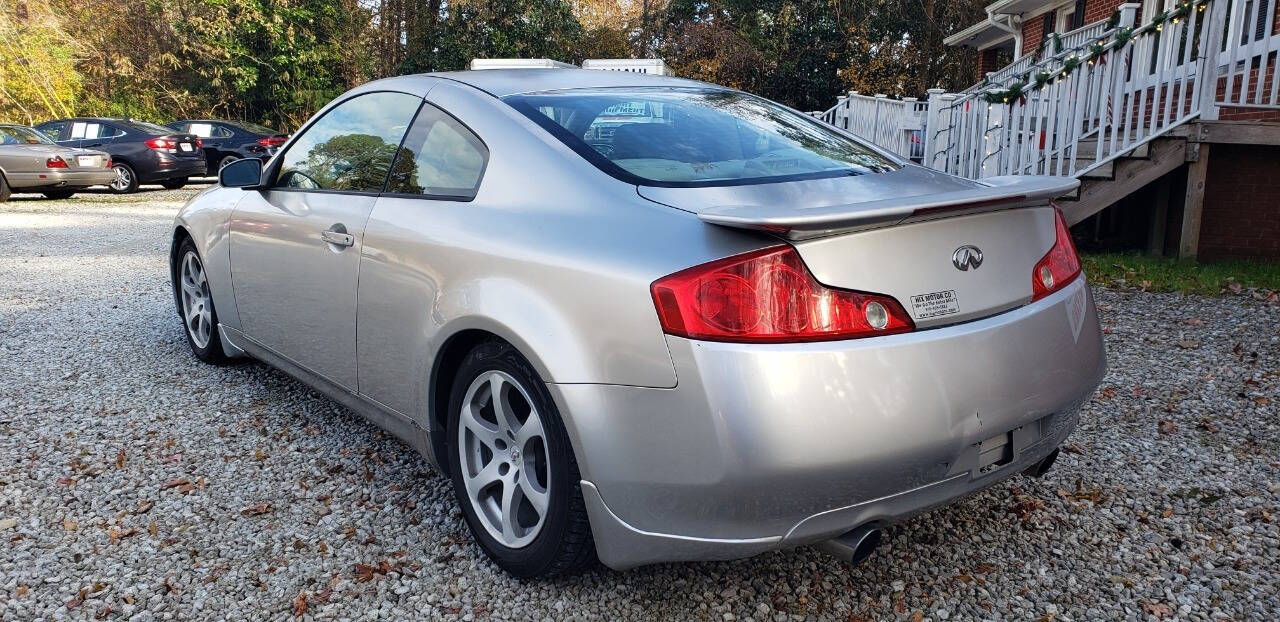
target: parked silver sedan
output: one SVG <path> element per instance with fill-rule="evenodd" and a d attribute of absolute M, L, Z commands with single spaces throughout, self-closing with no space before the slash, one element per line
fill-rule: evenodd
<path fill-rule="evenodd" d="M 502 568 L 522 577 L 577 569 L 595 557 L 615 570 L 664 561 L 727 559 L 811 543 L 856 562 L 873 550 L 882 526 L 1023 472 L 1046 471 L 1105 369 L 1099 324 L 1069 231 L 1051 199 L 1075 188 L 1073 179 L 1027 177 L 966 181 L 914 166 L 800 113 L 739 91 L 673 78 L 583 69 L 475 71 L 392 78 L 353 89 L 317 113 L 268 164 L 244 159 L 221 169 L 220 184 L 191 200 L 174 222 L 171 262 L 175 301 L 194 354 L 210 364 L 248 355 L 286 371 L 400 436 L 450 477 L 462 512 L 481 548 Z"/>
<path fill-rule="evenodd" d="M 114 178 L 109 155 L 104 152 L 59 146 L 38 131 L 22 125 L 0 124 L 0 202 L 7 201 L 12 192 L 39 192 L 52 199 L 64 199 L 89 186 L 109 184 Z"/>

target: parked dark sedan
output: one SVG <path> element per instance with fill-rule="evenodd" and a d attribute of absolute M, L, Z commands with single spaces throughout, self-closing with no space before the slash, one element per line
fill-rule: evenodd
<path fill-rule="evenodd" d="M 190 134 L 175 132 L 172 128 L 132 119 L 78 117 L 45 122 L 35 127 L 60 145 L 101 150 L 110 154 L 115 178 L 108 188 L 117 193 L 133 193 L 141 183 L 157 183 L 169 189 L 180 188 L 186 184 L 189 177 L 206 175 L 207 169 L 200 138 Z"/>
<path fill-rule="evenodd" d="M 248 122 L 205 119 L 175 121 L 168 126 L 178 131 L 194 135 L 202 139 L 209 171 L 214 172 L 229 163 L 241 158 L 257 158 L 267 161 L 289 137 L 268 127 Z"/>

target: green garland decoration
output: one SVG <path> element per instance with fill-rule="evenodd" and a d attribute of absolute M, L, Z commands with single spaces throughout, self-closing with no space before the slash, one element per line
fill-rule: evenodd
<path fill-rule="evenodd" d="M 987 90 L 982 97 L 990 104 L 1011 104 L 1021 100 L 1026 96 L 1028 89 L 1040 89 L 1052 82 L 1069 76 L 1086 63 L 1092 65 L 1110 51 L 1122 47 L 1137 37 L 1160 31 L 1164 23 L 1168 21 L 1175 23 L 1185 18 L 1194 10 L 1204 11 L 1210 0 L 1187 0 L 1152 17 L 1150 22 L 1140 27 L 1119 27 L 1120 15 L 1118 9 L 1109 19 L 1104 29 L 1111 32 L 1100 37 L 1087 47 L 1088 53 L 1084 56 L 1074 54 L 1064 59 L 1061 67 L 1053 71 L 1028 72 L 1004 89 Z M 1062 53 L 1062 42 L 1058 33 L 1053 33 L 1049 39 L 1042 38 L 1036 52 L 1037 57 L 1041 54 L 1049 41 L 1053 43 L 1055 54 Z M 990 84 L 989 79 L 984 78 L 983 86 Z"/>

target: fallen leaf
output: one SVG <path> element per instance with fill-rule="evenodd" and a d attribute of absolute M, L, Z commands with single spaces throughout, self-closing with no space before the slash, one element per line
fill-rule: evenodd
<path fill-rule="evenodd" d="M 292 612 L 295 617 L 301 617 L 306 613 L 308 606 L 306 592 L 301 592 L 293 599 L 292 608 Z"/>
<path fill-rule="evenodd" d="M 1144 612 L 1156 616 L 1159 620 L 1172 615 L 1172 609 L 1169 605 L 1161 603 L 1149 602 L 1143 604 Z"/>
<path fill-rule="evenodd" d="M 263 501 L 265 502 L 259 502 L 250 506 L 246 507 L 241 510 L 241 514 L 244 516 L 254 516 L 266 514 L 272 511 L 271 503 Z"/>
<path fill-rule="evenodd" d="M 1163 518 L 1167 519 L 1171 517 L 1173 513 L 1173 511 L 1172 507 L 1168 507 L 1163 511 L 1162 516 Z"/>
<path fill-rule="evenodd" d="M 1199 348 L 1200 344 L 1199 342 L 1194 340 L 1188 339 L 1178 340 L 1177 344 L 1180 348 L 1185 349 L 1194 349 Z"/>
<path fill-rule="evenodd" d="M 68 602 L 66 604 L 67 609 L 74 609 L 82 605 L 89 592 L 89 588 L 86 587 L 81 589 L 75 598 Z"/>
<path fill-rule="evenodd" d="M 148 533 L 153 537 L 157 535 L 158 529 L 157 523 L 153 519 L 149 524 L 148 529 Z"/>
<path fill-rule="evenodd" d="M 267 458 L 267 454 L 260 448 L 256 448 L 254 456 L 256 461 L 263 461 Z"/>
<path fill-rule="evenodd" d="M 925 616 L 922 611 L 917 610 L 912 614 L 911 618 L 911 622 L 921 622 Z"/>
<path fill-rule="evenodd" d="M 63 526 L 65 531 L 76 531 L 78 528 L 78 523 L 69 519 L 63 519 Z"/>
<path fill-rule="evenodd" d="M 170 480 L 161 486 L 161 490 L 164 490 L 181 487 L 190 485 L 190 482 L 184 478 L 176 478 Z"/>
<path fill-rule="evenodd" d="M 129 528 L 121 530 L 114 528 L 110 528 L 108 532 L 109 541 L 114 543 L 137 534 L 138 530 L 135 528 Z"/>
<path fill-rule="evenodd" d="M 1170 420 L 1161 420 L 1158 426 L 1159 432 L 1163 434 L 1175 434 L 1179 429 L 1177 424 Z"/>
<path fill-rule="evenodd" d="M 19 585 L 16 589 L 15 593 L 18 598 L 22 598 L 26 596 L 29 592 L 29 587 L 25 585 Z"/>
<path fill-rule="evenodd" d="M 18 523 L 17 519 L 13 518 L 7 518 L 0 521 L 0 530 L 6 530 L 14 528 Z"/>
<path fill-rule="evenodd" d="M 150 500 L 142 500 L 137 509 L 132 513 L 137 514 L 144 514 L 150 511 L 155 505 L 154 501 Z"/>
<path fill-rule="evenodd" d="M 70 477 L 64 476 L 65 477 L 60 477 L 56 480 L 56 484 L 60 486 L 71 486 L 75 483 L 74 479 Z"/>
<path fill-rule="evenodd" d="M 1261 406 L 1265 406 L 1271 404 L 1272 400 L 1269 398 L 1264 396 L 1260 396 L 1253 399 L 1255 403 Z"/>
<path fill-rule="evenodd" d="M 1240 294 L 1242 290 L 1241 284 L 1234 282 L 1230 282 L 1226 288 L 1234 294 Z"/>
<path fill-rule="evenodd" d="M 122 447 L 118 452 L 116 459 L 116 467 L 119 469 L 124 469 L 126 462 L 126 452 Z"/>

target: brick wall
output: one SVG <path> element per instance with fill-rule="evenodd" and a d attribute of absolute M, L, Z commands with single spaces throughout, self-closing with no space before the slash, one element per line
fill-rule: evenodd
<path fill-rule="evenodd" d="M 1245 89 L 1246 101 L 1253 103 L 1261 102 L 1269 104 L 1280 104 L 1280 102 L 1272 102 L 1269 95 L 1277 75 L 1276 64 L 1276 53 L 1269 56 L 1266 70 L 1262 77 L 1262 88 L 1260 93 L 1258 87 L 1259 68 L 1257 60 L 1251 61 L 1249 72 L 1235 75 L 1233 78 L 1231 99 L 1238 102 L 1243 88 Z M 1236 108 L 1224 107 L 1219 110 L 1219 119 L 1224 120 L 1241 121 L 1280 122 L 1280 109 Z M 1218 79 L 1217 87 L 1218 97 L 1223 98 L 1226 93 L 1226 77 Z M 1242 78 L 1247 76 L 1247 81 L 1242 85 Z"/>
<path fill-rule="evenodd" d="M 1084 24 L 1088 24 L 1109 19 L 1122 3 L 1123 5 L 1126 0 L 1093 0 L 1086 3 L 1085 10 L 1085 17 Z"/>
<path fill-rule="evenodd" d="M 1022 25 L 1022 32 L 1023 36 L 1022 51 L 1024 55 L 1034 53 L 1039 45 L 1043 37 L 1043 16 L 1037 16 L 1032 18 L 1027 18 Z"/>
<path fill-rule="evenodd" d="M 992 48 L 978 52 L 977 69 L 976 79 L 980 82 L 985 78 L 987 73 L 994 72 L 1001 68 L 1001 64 L 999 56 L 999 50 Z"/>
<path fill-rule="evenodd" d="M 1231 145 L 1216 144 L 1211 147 L 1199 244 L 1199 257 L 1207 260 L 1234 257 L 1280 258 L 1280 174 L 1280 146 Z"/>

